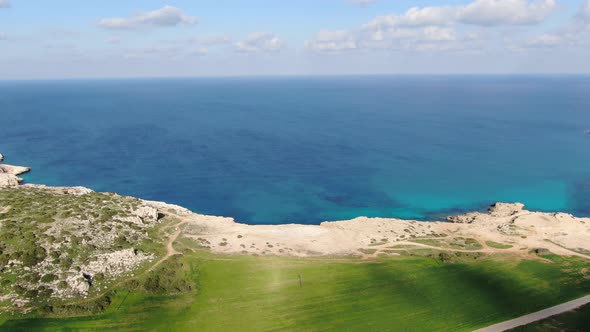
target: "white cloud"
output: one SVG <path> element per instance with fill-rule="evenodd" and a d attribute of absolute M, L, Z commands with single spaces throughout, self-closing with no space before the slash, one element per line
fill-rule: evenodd
<path fill-rule="evenodd" d="M 7 40 L 8 39 L 6 34 L 5 34 L 1 32 L 0 33 L 0 41 L 5 40 Z"/>
<path fill-rule="evenodd" d="M 471 34 L 464 36 L 458 36 L 456 31 L 452 27 L 430 26 L 423 27 L 408 27 L 384 29 L 364 29 L 352 32 L 342 31 L 323 31 L 315 35 L 314 38 L 306 42 L 305 45 L 308 50 L 322 52 L 338 52 L 351 51 L 363 49 L 376 49 L 421 50 L 432 49 L 448 50 L 461 48 L 461 43 L 467 43 L 479 40 L 478 36 Z"/>
<path fill-rule="evenodd" d="M 359 6 L 364 7 L 368 6 L 378 1 L 379 0 L 349 0 L 349 1 L 351 4 Z"/>
<path fill-rule="evenodd" d="M 538 0 L 534 1 L 522 0 L 476 0 L 470 4 L 461 8 L 458 17 L 458 21 L 462 23 L 487 26 L 506 25 L 527 25 L 539 23 L 543 21 L 557 8 L 557 4 L 555 0 Z"/>
<path fill-rule="evenodd" d="M 537 48 L 541 47 L 545 48 L 556 47 L 564 45 L 574 45 L 584 43 L 585 37 L 587 38 L 590 31 L 590 0 L 584 1 L 577 14 L 561 27 L 552 33 L 546 33 L 524 42 L 524 46 L 516 47 L 516 49 L 523 48 Z"/>
<path fill-rule="evenodd" d="M 270 33 L 255 33 L 250 35 L 244 40 L 236 43 L 236 50 L 239 52 L 249 53 L 266 52 L 274 52 L 279 51 L 284 48 L 286 43 L 281 39 Z"/>
<path fill-rule="evenodd" d="M 583 4 L 579 12 L 578 17 L 583 20 L 585 21 L 589 21 L 590 23 L 590 0 L 586 0 Z"/>
<path fill-rule="evenodd" d="M 423 7 L 425 8 L 412 7 L 402 15 L 394 14 L 391 15 L 379 16 L 368 23 L 363 27 L 371 29 L 392 27 L 415 26 L 440 25 L 444 25 L 452 23 L 455 15 L 455 10 L 451 7 Z"/>
<path fill-rule="evenodd" d="M 526 43 L 526 46 L 531 47 L 553 47 L 562 44 L 564 41 L 564 36 L 560 36 L 555 34 L 544 34 L 542 35 L 534 38 L 530 40 Z"/>
<path fill-rule="evenodd" d="M 358 29 L 347 31 L 320 32 L 310 40 L 306 41 L 305 45 L 308 50 L 339 52 L 370 48 L 408 50 L 456 50 L 482 47 L 482 36 L 474 30 L 473 26 L 479 26 L 485 29 L 495 26 L 506 26 L 529 25 L 540 23 L 550 15 L 557 7 L 555 0 L 474 0 L 466 5 L 448 6 L 412 7 L 404 13 L 379 16 L 363 25 Z"/>
<path fill-rule="evenodd" d="M 332 51 L 336 52 L 341 51 L 357 49 L 357 44 L 355 40 L 355 36 L 351 33 L 344 31 L 322 31 L 317 34 L 314 37 L 311 41 L 306 41 L 304 46 L 308 49 L 316 51 Z"/>
<path fill-rule="evenodd" d="M 188 52 L 184 49 L 180 47 L 171 47 L 159 45 L 155 45 L 148 47 L 131 49 L 127 49 L 123 56 L 126 59 L 176 59 L 183 56 L 186 56 Z"/>
<path fill-rule="evenodd" d="M 448 25 L 456 23 L 485 26 L 512 25 L 524 25 L 540 23 L 557 8 L 555 0 L 537 0 L 533 1 L 525 0 L 476 0 L 469 4 L 464 6 L 457 6 L 415 7 L 411 8 L 403 14 L 394 14 L 382 16 L 376 18 L 364 26 L 368 28 L 399 27 L 408 26 Z"/>
<path fill-rule="evenodd" d="M 232 40 L 231 36 L 222 34 L 217 34 L 215 35 L 210 35 L 202 37 L 196 39 L 197 42 L 204 45 L 215 45 L 228 43 Z"/>
<path fill-rule="evenodd" d="M 210 51 L 206 48 L 201 48 L 197 49 L 194 53 L 195 55 L 200 56 L 204 56 L 208 54 L 209 52 Z"/>
<path fill-rule="evenodd" d="M 10 1 L 6 0 L 0 0 L 0 8 L 10 8 L 11 6 L 11 5 Z"/>
<path fill-rule="evenodd" d="M 98 26 L 109 29 L 136 29 L 143 26 L 150 26 L 163 27 L 176 26 L 182 24 L 192 25 L 198 23 L 198 18 L 187 15 L 180 9 L 172 6 L 167 6 L 153 11 L 143 12 L 128 18 L 103 18 L 98 21 Z"/>

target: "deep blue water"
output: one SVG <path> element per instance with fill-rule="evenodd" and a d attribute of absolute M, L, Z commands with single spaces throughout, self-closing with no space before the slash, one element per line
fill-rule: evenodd
<path fill-rule="evenodd" d="M 10 163 L 32 166 L 34 171 L 25 177 L 29 182 L 53 185 L 77 185 L 183 205 L 197 212 L 235 217 L 238 221 L 255 224 L 308 223 L 352 218 L 360 215 L 428 219 L 485 207 L 496 201 L 521 201 L 532 209 L 567 212 L 590 217 L 590 136 L 583 133 L 590 128 L 590 77 L 415 76 L 386 77 L 169 79 L 137 80 L 0 82 L 0 150 Z"/>

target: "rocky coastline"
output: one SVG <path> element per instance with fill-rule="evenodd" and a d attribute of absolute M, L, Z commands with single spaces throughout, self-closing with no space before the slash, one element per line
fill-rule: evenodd
<path fill-rule="evenodd" d="M 158 225 L 164 216 L 172 218 L 176 232 L 173 240 L 181 238 L 193 242 L 196 246 L 217 254 L 308 257 L 319 256 L 354 256 L 367 259 L 385 255 L 399 255 L 397 251 L 412 248 L 439 250 L 480 255 L 505 254 L 531 258 L 535 252 L 549 252 L 566 256 L 576 256 L 590 259 L 590 218 L 579 218 L 567 213 L 552 213 L 528 211 L 521 203 L 496 203 L 486 212 L 474 212 L 448 217 L 446 221 L 426 222 L 388 218 L 375 218 L 359 217 L 351 220 L 324 222 L 319 225 L 249 225 L 237 223 L 233 218 L 200 215 L 180 206 L 111 194 L 102 194 L 83 187 L 53 187 L 31 184 L 20 185 L 21 181 L 18 175 L 31 170 L 27 167 L 0 164 L 0 189 L 54 197 L 67 201 L 80 200 L 83 207 L 90 210 L 85 212 L 75 205 L 72 210 L 62 211 L 45 226 L 44 235 L 65 242 L 41 243 L 42 250 L 55 255 L 28 267 L 17 259 L 8 261 L 3 271 L 18 273 L 24 271 L 38 275 L 59 275 L 64 277 L 46 282 L 42 286 L 61 298 L 86 296 L 92 292 L 90 278 L 97 275 L 108 281 L 132 272 L 143 264 L 154 261 L 156 257 L 153 253 L 143 253 L 133 248 L 145 240 L 162 240 L 149 238 L 148 231 Z M 59 262 L 63 263 L 64 257 L 56 248 L 67 248 L 78 241 L 87 248 L 93 248 L 93 252 L 81 254 L 85 259 L 71 261 L 66 270 L 58 268 Z M 0 200 L 0 227 L 4 227 L 1 215 L 13 214 L 18 217 L 18 211 L 8 202 Z M 15 304 L 24 305 L 23 298 L 11 293 L 0 296 L 12 299 Z M 177 254 L 171 241 L 168 245 L 169 255 Z M 106 215 L 100 215 L 95 211 L 106 211 Z M 120 242 L 128 246 L 117 246 Z M 117 212 L 111 209 L 115 205 Z M 64 228 L 68 236 L 64 237 Z"/>

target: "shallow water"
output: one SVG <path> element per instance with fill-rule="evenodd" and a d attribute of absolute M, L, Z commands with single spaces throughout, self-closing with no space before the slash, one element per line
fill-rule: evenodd
<path fill-rule="evenodd" d="M 238 221 L 255 224 L 308 223 L 352 218 L 360 215 L 428 219 L 485 207 L 496 201 L 521 201 L 531 209 L 568 212 L 590 217 L 590 136 L 583 133 L 590 128 L 590 77 L 578 76 L 467 76 L 382 77 L 163 79 L 144 80 L 0 82 L 0 151 L 6 155 L 7 162 L 34 167 L 26 181 L 51 185 L 78 185 L 182 205 L 197 212 L 235 217 Z"/>

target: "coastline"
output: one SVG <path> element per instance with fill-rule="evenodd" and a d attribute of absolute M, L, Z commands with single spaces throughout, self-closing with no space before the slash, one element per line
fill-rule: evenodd
<path fill-rule="evenodd" d="M 498 203 L 491 206 L 487 213 L 474 212 L 448 217 L 446 221 L 422 221 L 391 218 L 377 218 L 359 217 L 349 220 L 327 221 L 317 225 L 288 224 L 282 225 L 249 225 L 236 222 L 233 218 L 203 215 L 191 211 L 183 207 L 162 202 L 141 200 L 145 205 L 156 209 L 161 213 L 174 216 L 183 222 L 181 237 L 194 242 L 214 253 L 231 254 L 292 256 L 299 257 L 322 256 L 357 256 L 368 258 L 395 254 L 391 248 L 407 246 L 430 249 L 446 245 L 451 252 L 508 253 L 529 257 L 534 250 L 545 249 L 557 254 L 590 258 L 590 218 L 578 218 L 566 213 L 529 212 L 520 203 Z M 58 192 L 62 194 L 85 195 L 93 190 L 81 187 L 51 187 L 33 184 L 20 185 L 21 180 L 17 175 L 30 171 L 30 168 L 0 164 L 0 187 L 36 188 Z M 474 240 L 482 245 L 465 250 L 464 245 L 453 243 L 451 239 L 459 241 Z M 494 243 L 502 244 L 502 248 L 495 248 Z"/>

